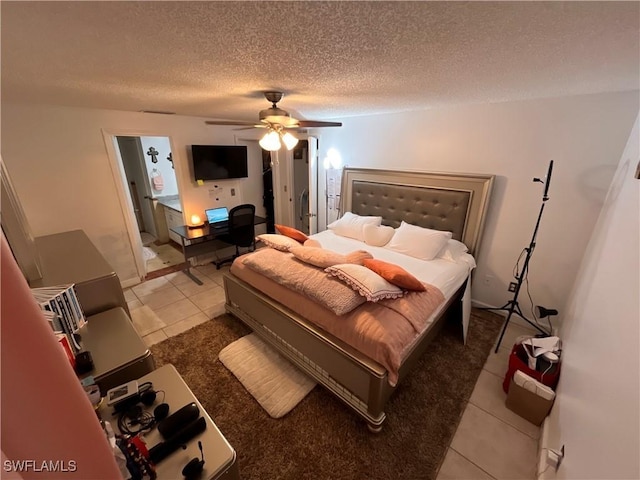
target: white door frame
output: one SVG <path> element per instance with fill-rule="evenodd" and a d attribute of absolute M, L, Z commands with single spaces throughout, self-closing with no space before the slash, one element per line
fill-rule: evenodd
<path fill-rule="evenodd" d="M 307 137 L 308 144 L 309 178 L 309 198 L 308 202 L 309 228 L 310 234 L 314 234 L 318 232 L 318 213 L 319 204 L 318 200 L 319 196 L 318 180 L 319 158 L 319 140 L 317 136 L 311 135 Z"/>
<path fill-rule="evenodd" d="M 307 159 L 307 179 L 308 196 L 307 211 L 303 213 L 307 216 L 309 234 L 318 233 L 318 137 L 311 135 L 303 135 L 300 139 L 307 141 L 308 145 L 306 151 Z M 296 227 L 296 220 L 299 214 L 299 198 L 294 196 L 296 191 L 295 176 L 295 161 L 293 158 L 293 152 L 286 152 L 287 165 L 289 169 L 288 176 L 291 195 L 290 198 L 290 226 Z"/>
<path fill-rule="evenodd" d="M 154 132 L 134 130 L 117 130 L 101 129 L 109 162 L 113 177 L 121 210 L 129 238 L 139 280 L 139 282 L 125 279 L 122 283 L 125 288 L 143 281 L 147 273 L 146 264 L 143 253 L 143 247 L 134 211 L 133 203 L 127 185 L 127 180 L 123 165 L 119 153 L 116 149 L 117 136 L 124 136 L 143 137 L 148 136 L 167 137 L 171 146 L 171 152 L 175 151 L 171 135 Z M 180 185 L 180 180 L 178 176 L 178 169 L 176 169 L 176 177 L 178 185 Z"/>
<path fill-rule="evenodd" d="M 286 216 L 287 220 L 284 224 L 293 226 L 295 217 L 295 202 L 292 196 L 294 183 L 293 153 L 283 148 L 275 153 L 279 155 L 279 163 L 278 168 L 285 168 L 284 176 L 287 180 L 287 190 L 285 193 L 283 184 L 278 186 L 287 196 L 287 204 L 278 202 L 276 194 L 276 217 L 279 208 L 282 209 L 281 216 Z M 315 141 L 317 147 L 319 144 L 319 137 L 315 135 L 300 134 L 298 136 L 300 140 L 306 140 L 310 143 L 307 151 L 309 163 L 309 203 L 308 201 L 309 214 L 314 213 L 317 215 L 318 181 L 318 152 L 319 148 L 311 149 L 311 141 Z M 309 218 L 310 233 L 317 233 L 317 216 Z M 274 174 L 274 193 L 276 190 L 275 176 Z M 311 209 L 315 206 L 315 212 Z M 311 202 L 313 198 L 316 202 Z M 312 158 L 312 149 L 314 153 Z"/>

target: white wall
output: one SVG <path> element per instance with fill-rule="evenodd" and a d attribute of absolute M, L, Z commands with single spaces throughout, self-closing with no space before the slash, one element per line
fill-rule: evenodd
<path fill-rule="evenodd" d="M 475 278 L 494 277 L 490 288 L 476 280 L 473 292 L 474 300 L 499 306 L 510 297 L 506 290 L 514 264 L 521 250 L 529 243 L 541 201 L 541 186 L 530 181 L 535 176 L 544 176 L 549 160 L 556 161 L 550 195 L 531 265 L 530 286 L 536 303 L 562 310 L 609 184 L 638 109 L 638 92 L 631 92 L 473 106 L 343 119 L 344 127 L 319 129 L 321 161 L 330 147 L 338 148 L 345 165 L 385 168 L 498 174 Z M 171 137 L 176 174 L 185 218 L 216 205 L 212 181 L 199 188 L 193 179 L 189 145 L 195 144 L 235 144 L 237 138 L 258 138 L 262 131 L 246 131 L 239 137 L 233 127 L 208 127 L 201 118 L 51 106 L 2 104 L 2 154 L 35 236 L 82 228 L 124 281 L 137 278 L 132 252 L 102 133 Z M 214 182 L 229 189 L 237 188 L 234 204 L 244 203 L 244 192 L 261 188 L 255 180 L 241 179 Z M 320 168 L 319 183 L 325 185 L 324 172 Z M 526 298 L 520 297 L 523 308 L 527 306 Z"/>
<path fill-rule="evenodd" d="M 639 277 L 640 255 L 640 180 L 634 178 L 640 155 L 640 138 L 639 121 L 636 117 L 636 123 L 623 154 L 579 271 L 578 276 L 567 302 L 567 311 L 560 333 L 563 340 L 562 371 L 555 404 L 545 426 L 544 447 L 555 449 L 565 445 L 566 455 L 555 478 L 570 479 L 640 479 L 640 332 Z M 552 470 L 543 477 L 554 478 Z"/>
<path fill-rule="evenodd" d="M 522 249 L 529 245 L 542 200 L 543 186 L 532 182 L 532 177 L 544 177 L 550 160 L 555 160 L 549 199 L 546 205 L 530 267 L 529 281 L 531 293 L 536 304 L 559 309 L 562 316 L 568 294 L 638 109 L 639 99 L 636 91 L 632 92 L 568 97 L 497 104 L 488 104 L 342 119 L 344 127 L 319 130 L 321 163 L 329 148 L 336 148 L 347 166 L 429 171 L 493 174 L 497 175 L 478 262 L 472 296 L 476 301 L 495 306 L 502 306 L 512 296 L 507 291 L 514 265 Z M 524 290 L 519 299 L 524 313 L 529 313 L 529 301 Z M 489 287 L 483 281 L 488 274 L 492 279 Z"/>
<path fill-rule="evenodd" d="M 179 192 L 174 168 L 171 162 L 167 159 L 171 153 L 170 139 L 166 137 L 150 137 L 142 136 L 140 140 L 145 163 L 150 191 L 154 197 L 179 195 Z M 162 190 L 155 190 L 153 183 L 154 170 L 162 176 L 163 182 L 163 186 Z M 151 146 L 159 152 L 156 158 L 158 163 L 153 163 L 152 158 L 148 153 Z"/>
<path fill-rule="evenodd" d="M 238 138 L 237 145 L 247 145 L 248 165 L 248 178 L 243 181 L 242 187 L 243 203 L 247 203 L 255 205 L 256 209 L 256 215 L 264 217 L 266 213 L 263 196 L 264 191 L 263 187 L 262 166 L 262 152 L 261 148 L 256 140 L 246 140 Z"/>
<path fill-rule="evenodd" d="M 131 246 L 126 229 L 122 208 L 118 200 L 116 185 L 105 146 L 103 130 L 115 135 L 164 136 L 171 138 L 176 176 L 181 196 L 184 218 L 188 219 L 193 212 L 203 215 L 204 210 L 216 206 L 212 182 L 206 182 L 199 187 L 193 179 L 189 147 L 193 144 L 235 144 L 235 133 L 232 127 L 214 127 L 206 125 L 202 118 L 51 106 L 2 103 L 2 156 L 9 171 L 34 235 L 38 236 L 76 229 L 83 229 L 119 275 L 121 282 L 138 281 Z M 253 191 L 262 181 L 250 178 L 214 182 L 228 190 L 235 188 L 236 196 L 229 198 L 228 207 L 243 203 L 245 186 Z M 246 197 L 255 200 L 255 192 Z"/>

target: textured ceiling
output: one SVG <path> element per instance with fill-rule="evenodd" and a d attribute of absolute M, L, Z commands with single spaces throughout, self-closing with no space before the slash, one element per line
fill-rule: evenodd
<path fill-rule="evenodd" d="M 160 110 L 219 119 L 256 120 L 258 111 L 269 106 L 260 92 L 272 89 L 287 92 L 280 105 L 298 118 L 320 120 L 357 115 L 420 109 L 451 104 L 489 102 L 637 89 L 640 85 L 640 3 L 634 2 L 122 2 L 1 2 L 2 101 L 21 101 L 124 110 Z"/>

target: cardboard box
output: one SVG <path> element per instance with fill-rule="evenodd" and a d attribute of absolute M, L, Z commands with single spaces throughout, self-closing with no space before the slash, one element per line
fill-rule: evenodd
<path fill-rule="evenodd" d="M 511 382 L 505 405 L 511 410 L 532 423 L 539 426 L 548 414 L 553 404 L 553 400 L 548 400 L 518 385 L 514 382 Z"/>

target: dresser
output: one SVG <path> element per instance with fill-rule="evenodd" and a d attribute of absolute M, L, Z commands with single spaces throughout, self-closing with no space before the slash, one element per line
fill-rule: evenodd
<path fill-rule="evenodd" d="M 40 260 L 42 278 L 30 281 L 30 288 L 43 287 L 67 284 L 75 284 L 76 294 L 86 316 L 90 316 L 120 306 L 130 317 L 130 314 L 118 276 L 90 240 L 83 230 L 74 230 L 35 238 L 36 250 Z"/>

